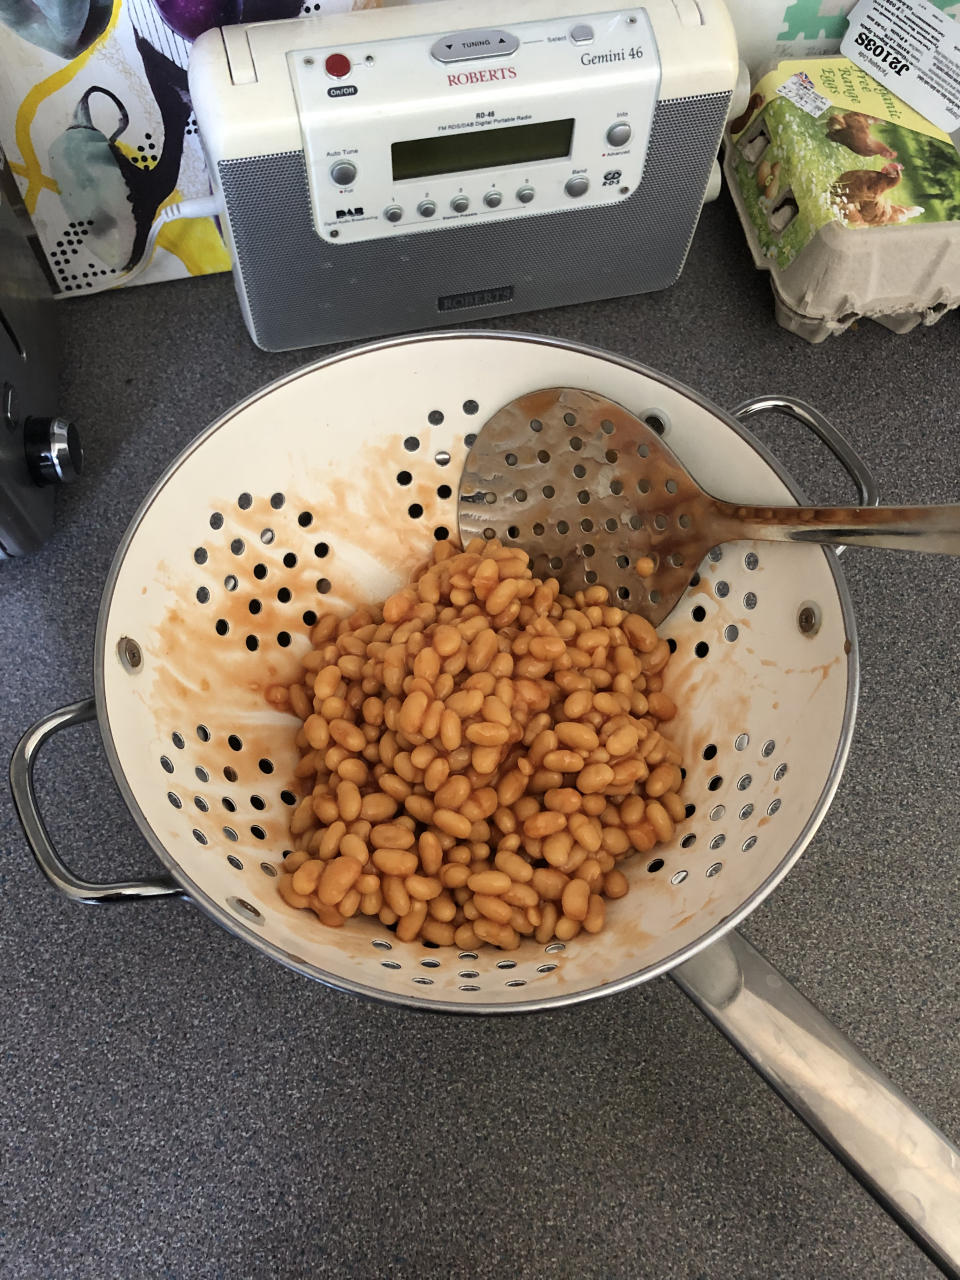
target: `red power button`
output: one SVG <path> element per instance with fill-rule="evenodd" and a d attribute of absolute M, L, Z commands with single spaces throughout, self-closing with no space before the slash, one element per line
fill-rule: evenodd
<path fill-rule="evenodd" d="M 335 53 L 328 56 L 325 60 L 325 69 L 328 75 L 335 78 L 342 78 L 348 75 L 351 70 L 351 63 L 348 57 L 341 53 Z"/>

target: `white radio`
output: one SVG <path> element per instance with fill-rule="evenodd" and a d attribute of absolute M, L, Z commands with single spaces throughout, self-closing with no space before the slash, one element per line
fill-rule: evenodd
<path fill-rule="evenodd" d="M 681 269 L 701 206 L 737 74 L 736 40 L 721 0 L 649 0 L 645 6 L 590 12 L 584 0 L 493 0 L 483 6 L 484 26 L 476 27 L 476 7 L 458 0 L 226 28 L 202 35 L 193 46 L 189 77 L 194 108 L 218 198 L 244 316 L 257 345 L 276 350 L 657 289 L 673 282 Z"/>

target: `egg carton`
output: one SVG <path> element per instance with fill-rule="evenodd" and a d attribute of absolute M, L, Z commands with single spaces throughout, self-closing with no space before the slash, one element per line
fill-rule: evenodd
<path fill-rule="evenodd" d="M 909 197 L 932 184 L 920 178 L 914 151 L 908 151 L 918 137 L 923 145 L 952 152 L 949 141 L 914 114 L 897 124 L 881 116 L 865 114 L 859 98 L 874 93 L 869 110 L 904 116 L 910 111 L 844 58 L 819 58 L 779 64 L 756 84 L 748 108 L 726 132 L 723 171 L 756 267 L 770 273 L 776 322 L 813 344 L 842 333 L 859 319 L 870 319 L 899 334 L 933 323 L 960 304 L 960 160 L 942 162 L 942 184 L 952 195 L 949 203 Z M 781 93 L 792 77 L 817 86 L 824 109 L 815 118 Z M 790 224 L 795 218 L 809 227 L 805 240 L 790 242 Z M 823 84 L 848 86 L 827 98 Z M 855 100 L 843 95 L 857 91 Z"/>

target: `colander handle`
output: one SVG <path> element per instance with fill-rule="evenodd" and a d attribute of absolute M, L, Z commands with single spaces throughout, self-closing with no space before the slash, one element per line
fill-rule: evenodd
<path fill-rule="evenodd" d="M 856 485 L 861 507 L 876 507 L 879 503 L 879 490 L 872 472 L 845 436 L 814 407 L 794 397 L 782 395 L 753 397 L 733 408 L 733 415 L 739 422 L 746 422 L 749 418 L 766 413 L 779 413 L 790 417 L 808 427 L 827 447 L 839 461 Z M 836 547 L 837 553 L 841 554 L 845 547 Z"/>
<path fill-rule="evenodd" d="M 960 1274 L 960 1151 L 856 1048 L 850 1040 L 739 934 L 734 931 L 670 972 L 681 988 L 946 1275 L 956 1280 Z"/>
<path fill-rule="evenodd" d="M 124 901 L 183 896 L 183 889 L 173 879 L 166 876 L 101 884 L 85 881 L 74 875 L 63 862 L 52 841 L 40 814 L 33 777 L 34 766 L 41 747 L 58 730 L 96 719 L 96 701 L 91 698 L 66 706 L 42 718 L 22 736 L 13 753 L 10 768 L 10 780 L 14 804 L 29 845 L 41 870 L 53 886 L 72 901 L 91 904 L 120 900 Z"/>

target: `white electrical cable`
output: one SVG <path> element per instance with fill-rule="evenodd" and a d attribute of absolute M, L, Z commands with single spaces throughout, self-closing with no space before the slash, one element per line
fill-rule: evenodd
<path fill-rule="evenodd" d="M 160 232 L 169 223 L 185 219 L 193 219 L 217 216 L 222 212 L 220 204 L 215 196 L 210 195 L 178 202 L 168 206 L 160 211 L 152 225 L 141 257 L 137 264 L 122 276 L 117 284 L 125 287 L 146 271 L 151 264 Z"/>

